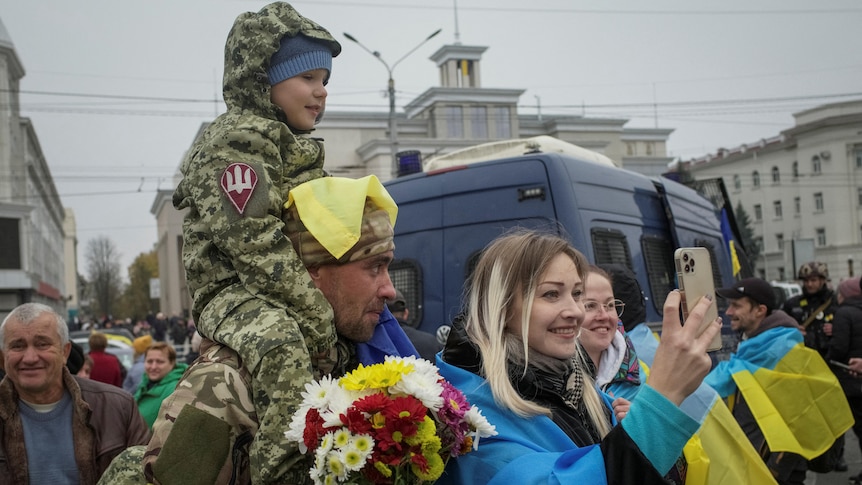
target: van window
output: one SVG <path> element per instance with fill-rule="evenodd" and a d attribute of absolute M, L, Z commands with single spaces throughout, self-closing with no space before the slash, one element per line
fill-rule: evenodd
<path fill-rule="evenodd" d="M 595 264 L 599 265 L 608 264 L 620 264 L 624 265 L 630 269 L 634 270 L 630 253 L 629 247 L 624 234 L 618 230 L 605 228 L 592 228 L 591 235 L 593 249 L 595 256 Z"/>
<path fill-rule="evenodd" d="M 649 285 L 649 291 L 647 295 L 651 301 L 653 306 L 659 315 L 663 315 L 663 304 L 667 294 L 675 288 L 675 272 L 673 258 L 673 246 L 669 240 L 653 236 L 644 236 L 641 241 L 641 245 L 644 257 Z"/>
<path fill-rule="evenodd" d="M 397 259 L 392 261 L 389 267 L 390 277 L 394 287 L 401 291 L 405 298 L 408 310 L 408 318 L 406 323 L 410 326 L 415 328 L 418 327 L 422 320 L 422 311 L 424 303 L 422 300 L 423 296 L 422 271 L 417 261 L 410 259 Z"/>

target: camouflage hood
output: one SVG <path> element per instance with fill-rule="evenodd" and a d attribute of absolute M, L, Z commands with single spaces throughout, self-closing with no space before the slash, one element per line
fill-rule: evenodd
<path fill-rule="evenodd" d="M 341 52 L 341 46 L 328 31 L 316 23 L 300 15 L 289 3 L 276 2 L 266 6 L 258 12 L 246 12 L 237 17 L 228 35 L 225 48 L 223 96 L 228 109 L 247 109 L 262 117 L 286 121 L 283 112 L 270 101 L 270 88 L 267 73 L 271 57 L 279 48 L 281 39 L 285 36 L 295 36 L 300 33 L 312 38 L 320 40 L 330 46 L 334 58 Z"/>

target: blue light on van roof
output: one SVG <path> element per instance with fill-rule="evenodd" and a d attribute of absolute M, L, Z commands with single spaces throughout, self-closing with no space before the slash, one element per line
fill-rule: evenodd
<path fill-rule="evenodd" d="M 545 187 L 532 187 L 534 188 L 518 189 L 518 201 L 521 202 L 525 200 L 534 199 L 538 199 L 545 200 Z"/>

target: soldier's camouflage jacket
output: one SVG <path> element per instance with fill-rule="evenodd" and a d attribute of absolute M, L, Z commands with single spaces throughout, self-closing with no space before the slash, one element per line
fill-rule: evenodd
<path fill-rule="evenodd" d="M 252 403 L 251 375 L 235 351 L 223 345 L 205 341 L 199 358 L 186 372 L 173 394 L 163 402 L 143 462 L 147 481 L 157 484 L 166 483 L 249 484 L 250 480 L 248 446 L 258 430 L 258 418 Z M 340 376 L 357 366 L 355 346 L 344 340 L 340 340 L 329 351 L 320 355 L 314 363 L 314 378 L 318 379 L 324 375 Z M 282 478 L 289 483 L 302 483 L 309 480 L 308 470 L 311 466 L 310 460 L 291 470 L 291 475 Z M 141 474 L 139 462 L 136 474 Z"/>
<path fill-rule="evenodd" d="M 278 49 L 281 37 L 301 33 L 329 44 L 336 55 L 341 47 L 325 29 L 297 13 L 289 4 L 278 2 L 264 7 L 259 13 L 249 12 L 237 17 L 226 42 L 223 96 L 228 110 L 211 123 L 192 146 L 181 166 L 183 177 L 172 198 L 176 209 L 187 209 L 183 227 L 183 258 L 189 290 L 193 297 L 193 315 L 201 333 L 212 338 L 222 318 L 239 305 L 253 300 L 285 311 L 285 318 L 299 325 L 310 353 L 319 352 L 331 346 L 335 340 L 331 308 L 321 293 L 315 289 L 301 261 L 283 232 L 282 211 L 289 190 L 300 183 L 323 176 L 323 147 L 321 143 L 289 128 L 283 112 L 270 101 L 270 87 L 266 71 L 271 57 Z M 246 362 L 253 369 L 256 362 Z"/>

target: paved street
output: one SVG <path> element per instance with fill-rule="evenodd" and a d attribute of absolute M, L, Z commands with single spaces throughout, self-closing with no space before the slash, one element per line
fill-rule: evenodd
<path fill-rule="evenodd" d="M 843 473 L 833 472 L 826 474 L 814 474 L 809 472 L 808 480 L 806 480 L 806 485 L 847 485 L 850 477 L 855 475 L 862 471 L 862 454 L 856 438 L 852 431 L 848 431 L 845 436 L 846 441 L 845 450 L 845 459 L 849 466 L 849 470 Z"/>

